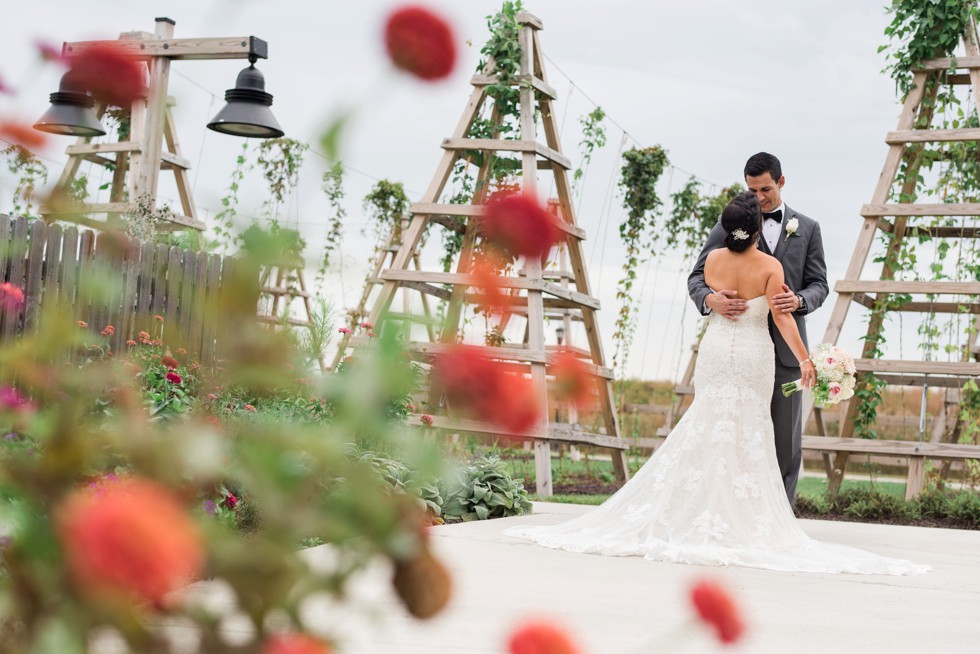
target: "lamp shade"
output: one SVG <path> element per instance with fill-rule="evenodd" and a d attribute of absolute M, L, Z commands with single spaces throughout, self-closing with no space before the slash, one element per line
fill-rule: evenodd
<path fill-rule="evenodd" d="M 253 64 L 239 73 L 235 88 L 227 90 L 225 94 L 226 105 L 210 122 L 207 127 L 215 131 L 236 136 L 260 138 L 275 138 L 282 137 L 284 133 L 271 111 L 273 96 L 265 91 L 264 75 Z"/>
<path fill-rule="evenodd" d="M 94 100 L 72 77 L 70 70 L 62 76 L 58 92 L 50 94 L 51 106 L 33 126 L 37 130 L 54 134 L 90 137 L 106 135 L 106 131 L 99 121 L 94 110 Z"/>

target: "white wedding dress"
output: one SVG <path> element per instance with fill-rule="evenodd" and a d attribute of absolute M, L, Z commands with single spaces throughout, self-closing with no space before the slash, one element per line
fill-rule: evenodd
<path fill-rule="evenodd" d="M 504 533 L 546 546 L 570 551 L 617 556 L 641 556 L 653 560 L 704 565 L 734 565 L 785 571 L 878 574 L 914 574 L 926 572 L 930 567 L 884 557 L 851 547 L 814 541 L 801 531 L 785 493 L 777 464 L 770 404 L 774 380 L 773 344 L 767 327 L 768 305 L 764 295 L 749 301 L 747 312 L 736 322 L 713 315 L 700 345 L 695 377 L 696 399 L 666 440 L 632 479 L 602 505 L 574 519 L 554 526 L 512 527 Z"/>

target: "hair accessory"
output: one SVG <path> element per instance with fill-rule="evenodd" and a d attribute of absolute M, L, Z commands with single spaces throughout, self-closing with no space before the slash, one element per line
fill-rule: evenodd
<path fill-rule="evenodd" d="M 739 228 L 731 232 L 732 237 L 736 240 L 746 240 L 750 237 L 749 233 Z"/>

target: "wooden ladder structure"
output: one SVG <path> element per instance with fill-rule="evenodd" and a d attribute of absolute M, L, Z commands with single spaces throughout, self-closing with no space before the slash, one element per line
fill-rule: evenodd
<path fill-rule="evenodd" d="M 91 137 L 79 137 L 75 144 L 67 147 L 68 160 L 51 195 L 54 201 L 40 211 L 46 220 L 65 220 L 99 228 L 106 224 L 89 218 L 89 214 L 106 214 L 112 222 L 122 215 L 136 211 L 142 201 L 151 209 L 155 209 L 159 175 L 162 170 L 173 170 L 183 214 L 172 213 L 168 216 L 169 228 L 187 228 L 202 230 L 206 227 L 200 219 L 193 199 L 188 171 L 192 166 L 182 153 L 171 108 L 175 102 L 167 94 L 170 58 L 156 57 L 147 63 L 150 84 L 148 97 L 138 100 L 131 106 L 129 135 L 125 141 L 93 143 Z M 86 160 L 103 166 L 112 165 L 113 171 L 109 201 L 105 203 L 68 202 L 68 189 L 77 176 L 81 163 Z M 174 23 L 166 19 L 157 19 L 155 35 L 141 31 L 120 34 L 120 41 L 155 43 L 162 39 L 173 39 Z M 95 107 L 98 118 L 102 119 L 108 107 L 104 102 Z"/>
<path fill-rule="evenodd" d="M 887 256 L 878 280 L 864 280 L 861 275 L 878 232 L 886 233 L 888 255 L 899 252 L 904 240 L 924 233 L 934 238 L 980 239 L 980 228 L 966 224 L 980 214 L 980 203 L 954 204 L 925 204 L 907 201 L 915 197 L 916 185 L 926 143 L 980 142 L 980 128 L 932 129 L 934 101 L 941 84 L 970 85 L 975 108 L 980 109 L 980 59 L 975 26 L 971 24 L 963 38 L 967 56 L 929 60 L 914 72 L 913 87 L 906 97 L 896 130 L 887 134 L 888 153 L 871 201 L 860 209 L 863 223 L 847 272 L 834 288 L 838 295 L 823 340 L 836 344 L 852 302 L 871 309 L 892 294 L 908 294 L 913 298 L 894 310 L 913 313 L 961 314 L 965 312 L 974 317 L 974 327 L 980 327 L 980 281 L 896 281 L 896 271 Z M 880 313 L 871 317 L 861 358 L 855 359 L 859 380 L 871 374 L 891 385 L 947 388 L 944 418 L 933 432 L 933 441 L 950 444 L 959 438 L 957 392 L 968 379 L 980 377 L 980 356 L 975 329 L 966 341 L 959 361 L 893 360 L 870 358 L 877 345 L 884 318 Z M 832 495 L 839 489 L 849 452 L 839 450 L 827 467 Z M 857 401 L 851 400 L 839 429 L 841 438 L 853 438 Z M 917 457 L 911 465 L 909 494 L 915 494 L 924 477 L 923 458 Z M 805 407 L 805 425 L 812 409 L 820 436 L 827 436 L 819 408 Z M 945 226 L 920 224 L 921 218 L 946 217 L 960 224 Z M 897 173 L 904 167 L 907 180 L 901 189 L 894 189 Z M 889 202 L 895 192 L 900 201 Z"/>
<path fill-rule="evenodd" d="M 548 370 L 558 353 L 558 346 L 545 346 L 545 313 L 561 309 L 583 321 L 589 349 L 562 348 L 579 356 L 596 379 L 603 434 L 583 430 L 578 424 L 553 422 L 556 411 L 544 409 L 537 427 L 527 436 L 533 442 L 537 493 L 552 494 L 551 445 L 553 441 L 596 446 L 609 449 L 617 478 L 624 483 L 629 475 L 625 454 L 628 444 L 621 436 L 612 393 L 613 371 L 606 366 L 596 313 L 600 303 L 592 297 L 581 244 L 586 234 L 576 223 L 569 179 L 570 160 L 562 154 L 554 104 L 558 95 L 548 83 L 538 32 L 544 27 L 538 18 L 525 12 L 517 16 L 521 54 L 520 73 L 513 84 L 519 89 L 520 139 L 472 138 L 469 131 L 489 100 L 488 86 L 498 83 L 491 60 L 483 73 L 472 77 L 472 93 L 452 136 L 442 141 L 444 153 L 423 199 L 411 207 L 412 219 L 390 264 L 378 271 L 381 287 L 367 319 L 379 331 L 385 322 L 409 322 L 412 317 L 388 313 L 398 289 L 409 289 L 447 301 L 446 316 L 437 342 L 406 344 L 421 359 L 452 347 L 461 337 L 460 323 L 465 305 L 480 301 L 480 294 L 466 293 L 476 282 L 470 274 L 478 238 L 478 223 L 484 209 L 481 203 L 487 187 L 491 159 L 498 152 L 520 152 L 521 181 L 524 191 L 536 196 L 539 170 L 552 172 L 559 206 L 555 220 L 566 248 L 571 269 L 545 275 L 540 260 L 525 261 L 520 275 L 501 277 L 499 286 L 510 291 L 514 317 L 526 320 L 524 343 L 484 348 L 484 355 L 529 375 L 543 407 L 548 407 Z M 446 215 L 465 219 L 466 229 L 454 273 L 408 270 L 409 262 L 416 262 L 422 236 L 431 222 L 445 222 Z M 476 182 L 476 197 L 471 205 L 439 202 L 456 162 L 474 150 L 484 154 Z M 444 417 L 438 399 L 430 408 L 436 428 L 480 434 L 511 436 L 493 424 Z M 537 114 L 542 121 L 545 143 L 537 141 Z M 499 126 L 502 117 L 494 106 L 491 119 Z"/>

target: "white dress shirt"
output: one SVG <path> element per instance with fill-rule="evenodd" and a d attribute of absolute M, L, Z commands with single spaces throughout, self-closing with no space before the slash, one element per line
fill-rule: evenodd
<path fill-rule="evenodd" d="M 774 254 L 778 245 L 782 227 L 781 223 L 771 219 L 764 219 L 762 229 L 762 236 L 765 240 L 770 252 Z M 776 210 L 782 212 L 782 219 L 786 220 L 785 204 L 782 202 Z"/>

